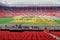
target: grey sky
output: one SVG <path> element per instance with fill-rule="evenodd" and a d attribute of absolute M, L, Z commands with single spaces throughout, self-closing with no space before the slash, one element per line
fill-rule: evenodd
<path fill-rule="evenodd" d="M 60 1 L 58 0 L 1 0 L 0 3 L 1 3 L 11 6 L 33 6 L 31 5 L 36 6 L 58 6 L 56 5 L 60 6 L 59 3 L 60 5 Z"/>

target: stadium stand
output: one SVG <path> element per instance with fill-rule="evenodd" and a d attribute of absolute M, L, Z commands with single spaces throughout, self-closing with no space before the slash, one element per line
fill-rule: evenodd
<path fill-rule="evenodd" d="M 60 30 L 60 12 L 59 12 L 60 10 L 59 10 L 60 8 L 59 7 L 46 7 L 46 8 L 45 7 L 3 7 L 3 8 L 1 7 L 0 9 L 1 9 L 0 12 L 1 15 L 0 15 L 0 40 L 58 40 L 52 36 L 47 33 L 51 32 L 51 34 L 54 34 L 54 35 L 60 36 L 60 32 L 55 32 L 54 30 Z M 51 32 L 51 31 L 54 31 L 54 32 Z M 39 25 L 37 25 L 38 23 Z M 47 27 L 48 29 L 46 29 Z M 58 20 L 55 20 L 58 19 Z M 22 29 L 22 32 L 21 32 Z M 37 16 L 39 16 L 37 17 Z M 48 24 L 46 25 L 46 24 Z M 26 30 L 28 30 L 26 31 Z M 18 32 L 18 31 L 20 31 Z M 57 10 L 58 9 L 58 10 Z M 20 17 L 21 16 L 21 17 Z M 21 18 L 22 17 L 22 18 Z M 23 20 L 23 21 L 22 21 Z M 32 24 L 33 24 L 33 25 Z M 16 30 L 17 30 L 17 31 Z M 29 31 L 30 30 L 30 31 Z M 36 30 L 37 30 L 37 31 Z M 42 30 L 42 31 L 41 31 Z M 45 30 L 45 31 L 44 31 Z"/>
<path fill-rule="evenodd" d="M 54 38 L 48 34 L 44 32 L 34 31 L 30 31 L 18 32 L 14 32 L 4 31 L 0 31 L 0 40 L 56 40 L 56 38 Z"/>

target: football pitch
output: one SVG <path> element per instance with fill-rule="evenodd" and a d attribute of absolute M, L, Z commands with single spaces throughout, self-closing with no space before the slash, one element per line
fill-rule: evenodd
<path fill-rule="evenodd" d="M 35 25 L 33 24 L 44 25 L 59 25 L 60 23 L 60 18 L 59 20 L 55 20 L 50 18 L 42 17 L 23 17 L 18 16 L 14 17 L 10 17 L 0 18 L 0 24 L 28 24 Z"/>

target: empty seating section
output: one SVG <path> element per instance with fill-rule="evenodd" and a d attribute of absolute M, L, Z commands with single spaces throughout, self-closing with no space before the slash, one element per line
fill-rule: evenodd
<path fill-rule="evenodd" d="M 37 35 L 40 35 L 41 39 L 39 40 L 57 40 L 48 34 L 43 32 L 37 32 Z"/>
<path fill-rule="evenodd" d="M 60 32 L 50 32 L 53 34 L 59 37 L 60 37 Z"/>
<path fill-rule="evenodd" d="M 30 31 L 18 32 L 14 32 L 4 31 L 0 31 L 0 40 L 57 40 L 48 34 L 44 32 L 34 31 Z"/>

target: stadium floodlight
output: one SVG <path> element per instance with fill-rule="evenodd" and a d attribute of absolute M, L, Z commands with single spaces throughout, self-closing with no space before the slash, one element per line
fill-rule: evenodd
<path fill-rule="evenodd" d="M 0 3 L 6 4 L 8 6 L 59 6 L 60 2 L 60 0 L 0 0 Z"/>

